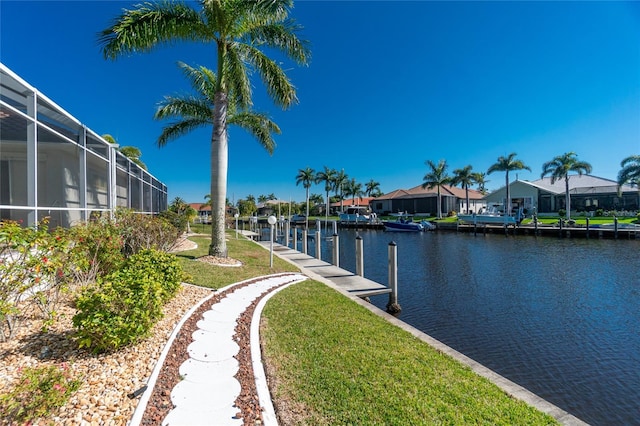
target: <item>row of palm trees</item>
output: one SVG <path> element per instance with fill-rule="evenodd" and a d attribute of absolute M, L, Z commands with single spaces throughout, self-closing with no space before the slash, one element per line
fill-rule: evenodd
<path fill-rule="evenodd" d="M 302 184 L 306 191 L 306 224 L 308 227 L 309 207 L 309 191 L 313 184 L 324 184 L 326 205 L 325 212 L 325 221 L 328 220 L 330 202 L 329 193 L 335 191 L 335 197 L 342 202 L 346 198 L 362 198 L 363 196 L 374 197 L 382 195 L 380 188 L 380 183 L 372 179 L 363 186 L 362 183 L 357 182 L 355 178 L 349 178 L 344 169 L 338 170 L 324 166 L 323 170 L 317 171 L 309 167 L 299 170 L 296 176 L 296 185 Z M 341 211 L 344 206 L 341 205 Z"/>
<path fill-rule="evenodd" d="M 500 156 L 495 163 L 490 166 L 486 173 L 472 171 L 472 166 L 468 165 L 463 168 L 454 170 L 452 177 L 447 172 L 447 164 L 445 160 L 441 160 L 437 163 L 430 160 L 425 162 L 429 169 L 423 178 L 422 188 L 437 189 L 437 217 L 441 219 L 441 186 L 446 185 L 461 186 L 465 191 L 467 209 L 469 205 L 469 187 L 474 184 L 478 184 L 480 190 L 484 193 L 485 176 L 495 172 L 505 172 L 506 203 L 505 210 L 507 215 L 511 215 L 510 179 L 508 174 L 512 171 L 523 170 L 531 171 L 531 168 L 515 157 L 517 153 L 512 153 L 506 156 Z M 568 152 L 557 156 L 542 165 L 541 177 L 550 176 L 552 185 L 557 181 L 564 180 L 565 184 L 565 191 L 566 219 L 570 218 L 570 195 L 569 188 L 570 172 L 579 175 L 592 173 L 592 166 L 587 162 L 578 160 L 576 153 Z M 618 175 L 618 191 L 625 184 L 640 185 L 640 155 L 632 155 L 622 160 L 621 169 Z"/>

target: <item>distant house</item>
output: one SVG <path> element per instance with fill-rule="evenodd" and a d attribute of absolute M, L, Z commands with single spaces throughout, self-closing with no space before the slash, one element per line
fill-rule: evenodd
<path fill-rule="evenodd" d="M 390 213 L 405 212 L 412 214 L 437 215 L 437 188 L 422 188 L 422 184 L 410 189 L 399 189 L 383 195 L 372 200 L 370 204 L 372 211 L 379 215 L 385 215 Z M 453 211 L 459 212 L 468 210 L 477 212 L 482 208 L 486 206 L 482 193 L 473 189 L 469 189 L 469 209 L 466 205 L 466 194 L 464 189 L 444 184 L 441 188 L 441 209 L 443 214 Z"/>
<path fill-rule="evenodd" d="M 370 208 L 370 202 L 376 198 L 370 197 L 363 197 L 360 198 L 345 199 L 341 201 L 330 203 L 330 211 L 333 213 L 340 212 L 341 208 L 345 209 L 349 207 L 361 207 Z"/>
<path fill-rule="evenodd" d="M 569 179 L 569 184 L 571 200 L 571 210 L 576 212 L 589 211 L 594 211 L 598 209 L 611 210 L 621 210 L 634 211 L 638 210 L 640 202 L 640 194 L 637 188 L 625 185 L 621 189 L 620 196 L 618 193 L 617 182 L 611 180 L 590 175 L 572 175 Z M 512 207 L 514 209 L 522 207 L 530 214 L 535 210 L 539 213 L 556 213 L 561 209 L 565 209 L 565 183 L 564 178 L 552 184 L 550 176 L 535 181 L 517 180 L 509 184 Z M 488 205 L 504 205 L 506 196 L 506 186 L 486 195 L 485 200 Z"/>

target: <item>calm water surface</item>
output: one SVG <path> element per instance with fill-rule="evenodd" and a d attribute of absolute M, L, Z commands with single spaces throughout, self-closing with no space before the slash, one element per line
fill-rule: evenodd
<path fill-rule="evenodd" d="M 640 245 L 640 241 L 537 238 L 529 236 L 507 237 L 497 235 L 477 236 L 445 232 L 423 233 L 389 233 L 382 231 L 359 232 L 363 238 L 365 258 L 365 277 L 387 285 L 387 254 L 389 241 L 395 241 L 398 248 L 399 302 L 402 308 L 400 319 L 441 341 L 589 423 L 596 425 L 640 425 Z M 354 252 L 356 231 L 341 230 L 340 266 L 355 272 Z M 389 296 L 375 296 L 371 301 L 384 310 Z M 331 261 L 330 242 L 323 241 L 323 260 Z M 315 253 L 314 245 L 310 244 L 309 253 Z"/>

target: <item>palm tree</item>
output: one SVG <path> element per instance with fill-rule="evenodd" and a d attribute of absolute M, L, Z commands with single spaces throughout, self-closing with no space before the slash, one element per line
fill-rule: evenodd
<path fill-rule="evenodd" d="M 140 149 L 136 147 L 132 146 L 123 146 L 116 149 L 123 154 L 123 155 L 142 168 L 142 169 L 147 170 L 146 164 L 141 161 L 140 158 L 142 154 Z M 102 138 L 111 144 L 117 145 L 118 143 L 112 135 L 108 134 L 103 134 Z"/>
<path fill-rule="evenodd" d="M 267 49 L 274 49 L 282 53 L 282 57 L 289 58 L 300 64 L 307 64 L 310 54 L 307 43 L 298 38 L 297 33 L 301 28 L 288 16 L 293 0 L 235 1 L 211 1 L 199 0 L 200 10 L 196 10 L 186 3 L 165 1 L 156 3 L 143 3 L 117 17 L 114 24 L 101 32 L 99 39 L 104 57 L 111 60 L 137 52 L 147 52 L 156 47 L 171 44 L 177 41 L 202 42 L 215 46 L 217 78 L 212 80 L 215 84 L 208 96 L 214 108 L 208 111 L 213 128 L 210 144 L 211 150 L 212 237 L 209 254 L 224 257 L 228 256 L 225 238 L 225 205 L 227 181 L 228 155 L 227 125 L 231 106 L 240 111 L 248 110 L 252 104 L 252 86 L 249 75 L 255 70 L 265 85 L 267 92 L 277 105 L 285 109 L 297 102 L 296 91 L 278 62 L 271 59 L 263 52 Z M 186 121 L 183 128 L 186 132 L 191 129 Z"/>
<path fill-rule="evenodd" d="M 334 180 L 334 188 L 336 196 L 340 197 L 341 207 L 341 214 L 344 210 L 343 206 L 344 192 L 344 188 L 348 180 L 348 175 L 344 173 L 344 169 L 340 170 L 342 171 L 336 173 Z"/>
<path fill-rule="evenodd" d="M 265 195 L 259 195 L 257 201 L 258 199 L 258 203 L 264 203 L 270 199 Z"/>
<path fill-rule="evenodd" d="M 469 213 L 470 204 L 469 203 L 469 187 L 475 183 L 474 175 L 476 174 L 472 172 L 472 165 L 468 165 L 461 169 L 455 169 L 453 172 L 453 176 L 451 180 L 453 186 L 460 185 L 465 191 L 466 201 L 467 213 Z"/>
<path fill-rule="evenodd" d="M 351 178 L 351 179 L 347 181 L 344 191 L 347 197 L 347 198 L 352 197 L 355 202 L 356 197 L 361 200 L 364 193 L 361 183 L 356 182 L 355 178 Z"/>
<path fill-rule="evenodd" d="M 377 196 L 380 192 L 380 183 L 372 179 L 370 181 L 365 184 L 365 193 L 368 197 Z"/>
<path fill-rule="evenodd" d="M 565 197 L 566 219 L 570 219 L 570 203 L 569 180 L 570 179 L 569 172 L 576 172 L 580 177 L 583 173 L 587 174 L 591 172 L 592 167 L 589 163 L 577 160 L 577 155 L 573 152 L 569 152 L 562 155 L 554 157 L 552 160 L 543 164 L 541 178 L 545 177 L 547 175 L 551 175 L 551 184 L 553 184 L 560 179 L 564 179 L 565 183 Z"/>
<path fill-rule="evenodd" d="M 525 169 L 529 171 L 532 170 L 520 160 L 515 160 L 516 153 L 510 153 L 507 157 L 501 156 L 498 158 L 496 163 L 490 166 L 486 173 L 490 174 L 495 171 L 502 171 L 506 172 L 505 180 L 506 184 L 506 200 L 505 211 L 508 216 L 511 216 L 511 203 L 509 183 L 509 172 L 515 170 L 521 170 Z"/>
<path fill-rule="evenodd" d="M 324 182 L 325 186 L 324 187 L 326 195 L 325 216 L 325 232 L 326 230 L 328 221 L 329 205 L 330 207 L 329 193 L 334 187 L 334 183 L 337 171 L 326 166 L 324 166 L 324 171 L 319 171 L 316 175 L 315 183 L 320 183 Z"/>
<path fill-rule="evenodd" d="M 308 230 L 309 205 L 309 190 L 312 184 L 315 180 L 315 171 L 309 167 L 303 169 L 299 169 L 298 174 L 296 177 L 296 185 L 302 184 L 306 191 L 306 210 L 305 225 Z"/>
<path fill-rule="evenodd" d="M 474 173 L 473 174 L 473 178 L 474 182 L 478 185 L 478 189 L 483 195 L 487 193 L 486 187 L 486 183 L 490 182 L 486 178 L 486 173 L 484 172 L 476 172 Z"/>
<path fill-rule="evenodd" d="M 621 187 L 626 184 L 637 185 L 640 187 L 640 155 L 632 155 L 627 157 L 621 161 L 621 165 L 622 169 L 619 171 L 617 180 L 618 184 L 618 193 L 622 192 L 621 191 Z"/>
<path fill-rule="evenodd" d="M 451 183 L 451 178 L 447 175 L 446 170 L 448 166 L 446 160 L 442 159 L 437 164 L 428 159 L 425 163 L 430 169 L 428 173 L 423 177 L 424 183 L 422 184 L 422 188 L 427 188 L 431 189 L 437 186 L 437 219 L 442 219 L 441 206 L 441 188 L 443 185 Z"/>
<path fill-rule="evenodd" d="M 213 125 L 215 107 L 213 98 L 218 78 L 212 71 L 204 67 L 195 68 L 183 63 L 178 64 L 196 92 L 196 96 L 179 97 L 167 96 L 160 103 L 155 114 L 155 119 L 174 119 L 162 131 L 157 142 L 160 147 L 199 127 Z M 233 100 L 227 103 L 228 109 L 226 113 L 226 125 L 237 125 L 253 135 L 268 152 L 272 153 L 275 146 L 272 133 L 280 133 L 279 127 L 265 115 L 247 110 L 237 110 Z M 211 200 L 212 214 L 212 237 L 209 252 L 215 256 L 226 257 L 226 243 L 223 232 L 219 233 L 217 229 L 224 230 L 227 200 L 226 196 L 222 200 L 222 210 L 217 212 L 217 197 L 213 196 Z M 226 170 L 221 178 L 226 181 Z M 220 217 L 224 218 L 221 224 L 217 223 Z M 226 195 L 226 183 L 224 190 Z M 226 165 L 226 154 L 224 162 Z"/>

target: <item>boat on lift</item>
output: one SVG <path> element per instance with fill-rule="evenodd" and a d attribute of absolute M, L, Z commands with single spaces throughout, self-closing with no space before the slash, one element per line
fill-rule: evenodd
<path fill-rule="evenodd" d="M 396 214 L 397 218 L 395 221 L 382 221 L 386 231 L 405 232 L 419 232 L 433 230 L 435 229 L 435 225 L 428 221 L 414 222 L 413 217 L 406 214 Z"/>

